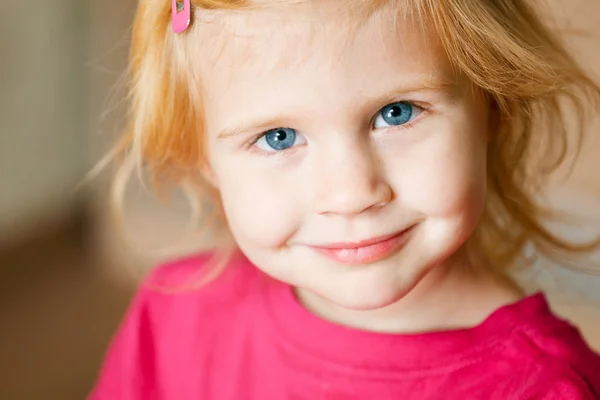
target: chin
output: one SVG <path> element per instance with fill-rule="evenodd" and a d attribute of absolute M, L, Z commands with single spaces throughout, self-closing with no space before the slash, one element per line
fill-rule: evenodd
<path fill-rule="evenodd" d="M 390 263 L 384 263 L 379 270 L 367 270 L 363 273 L 337 280 L 336 285 L 319 286 L 313 286 L 314 292 L 331 303 L 346 309 L 360 311 L 371 311 L 386 308 L 406 298 L 432 273 L 444 257 L 436 257 L 428 260 L 405 259 L 401 261 L 394 260 Z M 397 263 L 403 264 L 402 272 L 398 270 Z"/>
<path fill-rule="evenodd" d="M 348 310 L 357 311 L 373 311 L 386 308 L 396 303 L 404 298 L 406 294 L 397 296 L 385 299 L 355 299 L 341 303 L 336 303 L 337 306 L 344 308 Z"/>
<path fill-rule="evenodd" d="M 406 287 L 385 287 L 382 285 L 375 285 L 369 288 L 365 286 L 353 291 L 346 291 L 332 295 L 319 295 L 339 307 L 350 310 L 359 311 L 371 311 L 385 308 L 401 300 L 408 295 L 414 286 Z"/>

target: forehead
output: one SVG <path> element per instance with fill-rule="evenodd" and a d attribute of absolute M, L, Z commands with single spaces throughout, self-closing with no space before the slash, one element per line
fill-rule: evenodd
<path fill-rule="evenodd" d="M 199 45 L 194 48 L 200 68 L 212 70 L 216 67 L 229 70 L 250 69 L 257 66 L 260 71 L 270 73 L 267 68 L 283 67 L 314 62 L 320 65 L 335 61 L 349 62 L 356 58 L 363 59 L 366 54 L 374 64 L 402 51 L 405 59 L 417 57 L 437 48 L 438 44 L 434 37 L 426 33 L 421 20 L 408 12 L 408 6 L 402 1 L 386 2 L 381 6 L 369 10 L 366 5 L 375 2 L 360 0 L 320 0 L 294 2 L 247 10 L 201 11 L 197 14 L 198 28 L 194 33 L 200 38 L 195 42 Z"/>
<path fill-rule="evenodd" d="M 223 102 L 232 105 L 239 101 L 250 102 L 254 96 L 265 107 L 271 98 L 280 104 L 288 97 L 294 97 L 296 101 L 323 100 L 329 95 L 349 97 L 356 95 L 375 95 L 389 87 L 420 81 L 447 81 L 452 79 L 451 69 L 437 40 L 415 19 L 391 2 L 370 13 L 360 9 L 360 5 L 371 2 L 348 0 L 301 1 L 287 6 L 275 6 L 253 10 L 213 12 L 199 15 L 197 28 L 193 33 L 199 36 L 193 59 L 195 71 L 199 72 L 204 94 L 208 98 L 207 107 L 216 106 Z"/>

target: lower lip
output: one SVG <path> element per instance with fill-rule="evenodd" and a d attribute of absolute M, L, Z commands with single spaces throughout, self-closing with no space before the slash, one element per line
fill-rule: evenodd
<path fill-rule="evenodd" d="M 317 252 L 339 263 L 351 265 L 356 265 L 372 263 L 378 261 L 388 258 L 404 245 L 412 231 L 412 227 L 390 238 L 373 244 L 360 247 L 350 248 L 336 248 L 310 247 Z"/>

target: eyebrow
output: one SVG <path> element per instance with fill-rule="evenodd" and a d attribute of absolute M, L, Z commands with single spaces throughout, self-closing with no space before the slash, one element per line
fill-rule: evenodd
<path fill-rule="evenodd" d="M 420 84 L 400 86 L 382 95 L 374 96 L 364 96 L 368 100 L 364 102 L 381 104 L 392 101 L 396 98 L 410 94 L 425 91 L 429 91 L 446 92 L 449 97 L 451 91 L 457 86 L 457 82 L 442 80 L 435 78 L 431 78 L 420 81 Z M 276 115 L 265 119 L 258 119 L 254 122 L 247 122 L 238 126 L 229 127 L 222 130 L 217 136 L 218 139 L 224 139 L 243 134 L 247 132 L 261 132 L 283 126 L 282 123 L 286 119 L 281 115 Z"/>
<path fill-rule="evenodd" d="M 412 85 L 400 86 L 381 96 L 373 97 L 379 99 L 383 99 L 391 97 L 398 97 L 400 96 L 423 91 L 434 91 L 445 92 L 450 91 L 458 85 L 458 82 L 436 78 L 431 77 L 427 79 L 422 80 L 418 85 Z"/>
<path fill-rule="evenodd" d="M 255 132 L 261 132 L 276 128 L 281 127 L 281 123 L 283 119 L 281 116 L 275 116 L 267 119 L 260 119 L 255 122 L 248 122 L 242 125 L 226 128 L 220 132 L 217 136 L 218 139 L 224 139 L 243 134 L 250 131 Z"/>

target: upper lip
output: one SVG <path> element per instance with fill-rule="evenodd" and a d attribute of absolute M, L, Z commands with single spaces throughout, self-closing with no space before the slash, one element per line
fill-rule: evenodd
<path fill-rule="evenodd" d="M 368 239 L 356 241 L 348 242 L 340 242 L 321 245 L 315 245 L 311 247 L 315 247 L 325 249 L 354 249 L 368 246 L 383 242 L 399 235 L 409 230 L 410 228 L 403 229 L 390 234 L 375 237 Z"/>

